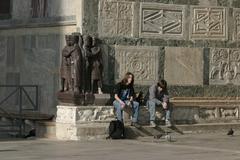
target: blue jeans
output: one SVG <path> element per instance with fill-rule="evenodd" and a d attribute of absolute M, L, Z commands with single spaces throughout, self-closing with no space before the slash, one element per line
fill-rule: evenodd
<path fill-rule="evenodd" d="M 147 101 L 147 106 L 149 109 L 150 117 L 150 121 L 155 121 L 155 116 L 156 118 L 155 114 L 156 110 L 156 106 L 161 106 L 162 104 L 162 102 L 160 100 L 156 99 L 152 99 Z M 171 120 L 171 106 L 170 108 L 169 103 L 167 103 L 167 109 L 163 109 L 165 110 L 165 120 Z"/>
<path fill-rule="evenodd" d="M 123 121 L 123 110 L 120 103 L 118 102 L 120 101 L 115 100 L 113 103 L 116 113 L 117 117 L 118 120 Z M 139 104 L 138 102 L 134 101 L 131 103 L 132 111 L 133 111 L 132 114 L 132 122 L 137 122 L 138 118 Z M 130 101 L 124 101 L 125 105 L 126 104 Z"/>

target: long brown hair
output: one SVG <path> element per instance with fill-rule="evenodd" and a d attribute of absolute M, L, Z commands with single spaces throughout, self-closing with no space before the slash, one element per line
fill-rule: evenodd
<path fill-rule="evenodd" d="M 167 82 L 163 79 L 161 80 L 157 83 L 157 86 L 161 87 L 165 93 L 166 91 L 167 93 Z"/>
<path fill-rule="evenodd" d="M 129 76 L 131 75 L 132 77 L 132 82 L 128 85 L 133 86 L 134 84 L 134 77 L 133 73 L 129 72 L 127 72 L 121 82 L 122 84 L 126 85 L 128 81 Z"/>

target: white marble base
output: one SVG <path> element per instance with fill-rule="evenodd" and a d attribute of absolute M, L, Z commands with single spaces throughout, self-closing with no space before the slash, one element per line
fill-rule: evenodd
<path fill-rule="evenodd" d="M 114 111 L 113 106 L 68 106 L 58 105 L 57 108 L 56 129 L 56 135 L 57 139 L 62 140 L 69 140 L 96 139 L 106 137 L 107 133 L 107 129 L 110 121 L 115 119 Z"/>

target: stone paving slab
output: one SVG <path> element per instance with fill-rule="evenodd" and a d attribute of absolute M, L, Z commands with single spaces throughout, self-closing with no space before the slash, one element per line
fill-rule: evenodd
<path fill-rule="evenodd" d="M 129 159 L 144 160 L 184 160 L 240 160 L 240 133 L 236 132 L 236 136 L 230 137 L 224 134 L 197 134 L 173 135 L 174 142 L 169 142 L 162 138 L 157 140 L 152 137 L 147 137 L 136 140 L 108 140 L 86 141 L 61 141 L 44 139 L 28 140 L 4 140 L 0 141 L 0 159 L 4 160 L 67 160 L 115 160 Z"/>

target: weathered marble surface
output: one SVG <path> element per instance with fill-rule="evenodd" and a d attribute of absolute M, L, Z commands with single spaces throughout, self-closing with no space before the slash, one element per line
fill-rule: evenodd
<path fill-rule="evenodd" d="M 86 123 L 103 122 L 108 122 L 114 119 L 115 118 L 112 106 L 57 106 L 57 115 L 56 122 L 59 123 L 79 124 Z"/>
<path fill-rule="evenodd" d="M 90 139 L 94 138 L 95 139 L 100 137 L 102 138 L 107 136 L 107 130 L 110 121 L 115 119 L 114 111 L 113 106 L 68 106 L 58 105 L 57 107 L 56 128 L 56 137 L 61 140 L 71 140 Z"/>
<path fill-rule="evenodd" d="M 107 132 L 108 124 L 104 124 L 100 123 L 92 125 L 93 124 L 75 125 L 69 124 L 57 123 L 56 126 L 56 138 L 59 140 L 75 140 L 73 141 L 80 140 L 87 140 L 102 139 L 106 139 L 107 135 L 108 136 Z"/>
<path fill-rule="evenodd" d="M 173 47 L 166 47 L 165 50 L 165 61 L 164 72 L 164 76 L 167 81 L 169 85 L 202 85 L 203 83 L 203 49 L 201 48 L 193 48 Z"/>

